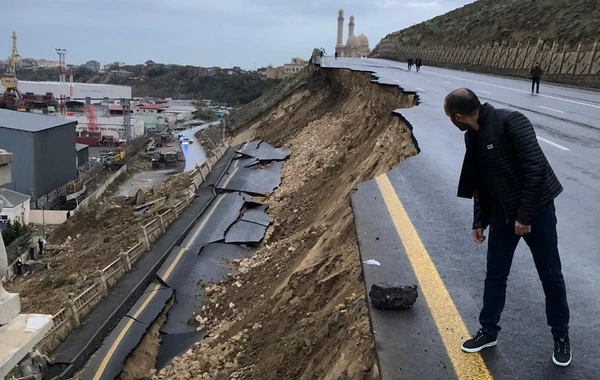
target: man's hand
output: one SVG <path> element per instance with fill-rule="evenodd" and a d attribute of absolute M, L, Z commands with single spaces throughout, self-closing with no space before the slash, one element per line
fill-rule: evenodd
<path fill-rule="evenodd" d="M 483 243 L 485 241 L 486 237 L 484 234 L 484 229 L 474 229 L 472 232 L 472 237 L 475 242 L 479 244 Z"/>
<path fill-rule="evenodd" d="M 531 225 L 525 225 L 517 221 L 515 223 L 515 234 L 519 236 L 523 236 L 527 234 L 531 233 Z"/>

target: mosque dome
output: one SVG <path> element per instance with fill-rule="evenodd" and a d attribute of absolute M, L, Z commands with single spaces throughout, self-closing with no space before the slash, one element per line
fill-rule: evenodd
<path fill-rule="evenodd" d="M 361 46 L 366 47 L 370 46 L 369 45 L 369 41 L 365 34 L 361 34 L 357 37 Z"/>
<path fill-rule="evenodd" d="M 356 47 L 360 46 L 360 42 L 358 38 L 354 35 L 350 35 L 347 40 L 346 46 L 349 46 Z"/>

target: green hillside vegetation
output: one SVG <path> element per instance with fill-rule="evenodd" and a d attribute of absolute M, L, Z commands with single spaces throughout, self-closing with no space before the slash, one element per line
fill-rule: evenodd
<path fill-rule="evenodd" d="M 455 47 L 467 45 L 473 46 L 498 41 L 525 42 L 530 39 L 535 44 L 539 37 L 547 42 L 567 43 L 575 47 L 579 42 L 592 43 L 600 38 L 600 1 L 596 0 L 481 0 L 403 30 L 392 33 L 385 38 L 412 46 L 438 46 Z"/>
<path fill-rule="evenodd" d="M 222 71 L 212 76 L 204 75 L 201 68 L 192 66 L 158 66 L 154 67 L 134 66 L 124 66 L 119 69 L 131 72 L 131 75 L 123 76 L 110 75 L 106 73 L 97 73 L 84 67 L 74 69 L 74 81 L 86 83 L 103 83 L 132 86 L 133 97 L 155 97 L 159 98 L 183 96 L 193 99 L 210 99 L 217 102 L 232 105 L 246 104 L 259 97 L 267 90 L 280 81 L 265 79 L 256 73 L 236 73 L 230 75 Z M 41 81 L 56 80 L 58 76 L 57 69 L 35 68 L 18 72 L 19 79 Z"/>

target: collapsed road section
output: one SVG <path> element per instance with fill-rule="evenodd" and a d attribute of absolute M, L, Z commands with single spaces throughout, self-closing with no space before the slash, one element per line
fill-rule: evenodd
<path fill-rule="evenodd" d="M 204 292 L 199 284 L 224 280 L 232 270 L 229 261 L 250 256 L 254 252 L 251 247 L 263 239 L 267 228 L 273 221 L 266 213 L 268 206 L 254 200 L 254 196 L 267 196 L 281 184 L 281 168 L 284 160 L 290 155 L 290 151 L 275 148 L 263 141 L 252 141 L 237 148 L 227 170 L 215 184 L 218 195 L 177 249 L 173 250 L 158 270 L 154 279 L 148 286 L 138 301 L 103 342 L 81 374 L 83 380 L 113 379 L 119 376 L 125 368 L 127 372 L 136 371 L 136 362 L 126 366 L 126 360 L 135 350 L 152 324 L 164 313 L 165 318 L 160 327 L 160 344 L 154 358 L 154 366 L 159 369 L 170 363 L 171 359 L 187 350 L 193 343 L 202 339 L 203 330 L 189 323 L 195 316 L 195 312 L 202 304 Z"/>

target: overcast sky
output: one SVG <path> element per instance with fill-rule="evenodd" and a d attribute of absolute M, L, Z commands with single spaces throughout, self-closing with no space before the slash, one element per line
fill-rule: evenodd
<path fill-rule="evenodd" d="M 187 64 L 201 66 L 241 66 L 246 69 L 287 62 L 293 57 L 309 57 L 313 47 L 322 47 L 332 55 L 336 41 L 337 11 L 342 7 L 345 11 L 344 43 L 347 36 L 348 17 L 353 14 L 356 19 L 356 35 L 363 33 L 369 38 L 372 47 L 387 34 L 439 15 L 473 1 L 468 0 L 199 0 L 44 0 L 10 1 L 2 0 L 3 21 L 0 25 L 0 57 L 10 55 L 11 34 L 14 29 L 18 36 L 18 51 L 21 56 L 57 60 L 55 48 L 67 48 L 67 63 L 79 64 L 92 59 L 105 63 L 120 61 L 135 65 L 151 58 L 154 62 Z"/>

